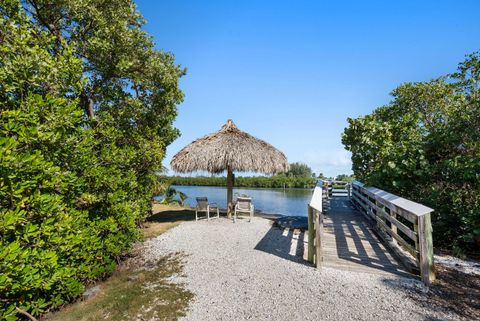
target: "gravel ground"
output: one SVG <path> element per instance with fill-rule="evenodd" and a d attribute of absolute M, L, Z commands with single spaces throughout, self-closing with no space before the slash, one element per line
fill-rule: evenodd
<path fill-rule="evenodd" d="M 448 255 L 441 254 L 443 255 L 435 255 L 434 259 L 436 264 L 440 264 L 464 273 L 469 274 L 480 276 L 480 263 L 475 261 L 464 260 Z"/>
<path fill-rule="evenodd" d="M 389 276 L 342 271 L 328 268 L 317 270 L 309 265 L 300 257 L 295 255 L 295 246 L 289 251 L 291 240 L 286 239 L 282 230 L 271 226 L 271 221 L 255 217 L 250 224 L 247 220 L 240 219 L 234 224 L 229 220 L 223 218 L 210 221 L 186 222 L 154 239 L 147 241 L 144 254 L 151 260 L 171 252 L 185 252 L 185 276 L 178 276 L 175 281 L 186 283 L 187 288 L 194 293 L 195 297 L 184 320 L 387 320 L 463 320 L 451 311 L 429 305 L 426 294 L 428 290 L 418 281 L 393 275 Z"/>

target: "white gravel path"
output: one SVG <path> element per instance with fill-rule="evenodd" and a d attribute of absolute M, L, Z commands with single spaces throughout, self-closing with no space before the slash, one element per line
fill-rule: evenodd
<path fill-rule="evenodd" d="M 461 320 L 458 316 L 420 303 L 425 290 L 420 282 L 394 275 L 390 276 L 343 271 L 325 268 L 319 271 L 305 263 L 302 258 L 285 255 L 285 243 L 281 230 L 272 227 L 270 221 L 257 217 L 250 223 L 246 220 L 240 220 L 234 224 L 229 220 L 223 218 L 210 221 L 186 222 L 154 239 L 147 242 L 145 253 L 151 259 L 173 252 L 182 252 L 186 254 L 184 271 L 187 277 L 179 278 L 196 295 L 184 320 L 376 320 Z M 412 295 L 418 299 L 412 299 Z"/>

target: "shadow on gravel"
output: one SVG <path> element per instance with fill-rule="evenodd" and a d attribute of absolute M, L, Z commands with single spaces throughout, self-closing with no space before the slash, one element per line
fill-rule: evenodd
<path fill-rule="evenodd" d="M 442 266 L 437 265 L 437 280 L 425 292 L 423 285 L 419 282 L 391 282 L 391 280 L 383 280 L 386 285 L 402 290 L 414 300 L 427 309 L 450 311 L 467 320 L 480 320 L 480 276 L 466 273 Z M 429 321 L 433 321 L 440 320 L 430 316 L 426 316 L 424 320 Z"/>
<path fill-rule="evenodd" d="M 307 242 L 305 232 L 303 231 L 291 229 L 282 229 L 275 226 L 272 226 L 269 230 L 256 246 L 254 249 L 261 251 L 301 264 L 310 265 L 310 263 L 303 258 L 304 254 L 304 249 Z"/>
<path fill-rule="evenodd" d="M 154 214 L 153 214 L 146 219 L 147 222 L 156 222 L 160 223 L 169 222 L 174 222 L 181 221 L 194 220 L 195 218 L 195 212 L 191 210 L 185 209 L 174 209 L 176 210 L 172 210 L 160 211 Z"/>

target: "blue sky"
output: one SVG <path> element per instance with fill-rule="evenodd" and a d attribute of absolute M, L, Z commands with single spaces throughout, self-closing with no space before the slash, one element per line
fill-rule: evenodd
<path fill-rule="evenodd" d="M 290 162 L 300 161 L 308 164 L 313 170 L 331 176 L 352 171 L 349 155 L 343 148 L 340 137 L 348 118 L 367 114 L 390 100 L 389 92 L 403 82 L 426 81 L 453 71 L 466 54 L 480 49 L 480 0 L 392 1 L 190 1 L 175 0 L 165 1 L 135 1 L 148 22 L 145 28 L 153 36 L 158 48 L 175 53 L 177 63 L 187 68 L 188 73 L 180 82 L 185 97 L 174 125 L 181 130 L 182 136 L 169 146 L 164 164 L 168 166 L 172 156 L 183 147 L 195 139 L 217 130 L 230 118 L 243 130 L 274 145 L 286 154 Z"/>

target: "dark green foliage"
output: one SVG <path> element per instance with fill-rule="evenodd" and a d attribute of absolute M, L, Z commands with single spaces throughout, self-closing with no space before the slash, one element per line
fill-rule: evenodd
<path fill-rule="evenodd" d="M 163 200 L 162 198 L 161 204 L 173 204 L 175 203 L 180 205 L 183 206 L 185 205 L 185 201 L 188 197 L 184 192 L 178 191 L 174 188 L 172 187 L 168 187 L 163 194 Z M 179 200 L 175 198 L 178 196 Z"/>
<path fill-rule="evenodd" d="M 297 177 L 281 175 L 277 175 L 269 177 L 262 176 L 248 177 L 235 177 L 235 186 L 238 187 L 273 188 L 313 188 L 316 183 L 316 178 L 306 177 Z M 169 181 L 174 185 L 212 186 L 226 186 L 226 177 L 207 177 L 203 176 L 195 177 L 184 177 L 176 176 L 174 177 L 169 177 Z"/>
<path fill-rule="evenodd" d="M 355 176 L 353 175 L 343 174 L 341 174 L 337 176 L 336 175 L 335 180 L 341 181 L 345 181 L 350 182 L 354 180 L 355 180 Z"/>
<path fill-rule="evenodd" d="M 311 168 L 306 164 L 298 162 L 296 162 L 290 164 L 290 168 L 288 172 L 286 174 L 287 176 L 300 177 L 309 177 L 307 178 L 315 177 L 315 174 L 313 173 Z"/>
<path fill-rule="evenodd" d="M 5 0 L 0 8 L 0 309 L 0 319 L 16 320 L 15 306 L 37 315 L 68 302 L 83 292 L 85 282 L 105 276 L 112 272 L 119 256 L 126 251 L 137 238 L 137 224 L 149 213 L 158 182 L 155 172 L 160 169 L 166 146 L 179 134 L 170 124 L 176 116 L 175 105 L 183 99 L 177 83 L 183 71 L 173 64 L 173 56 L 155 50 L 149 37 L 140 29 L 143 22 L 130 1 L 101 2 L 79 1 L 60 1 L 56 2 Z"/>
<path fill-rule="evenodd" d="M 474 248 L 475 242 L 480 245 L 480 55 L 476 53 L 469 56 L 459 67 L 457 73 L 428 82 L 403 84 L 393 91 L 393 99 L 388 105 L 379 108 L 369 115 L 355 119 L 348 119 L 349 127 L 345 129 L 342 141 L 348 150 L 352 151 L 353 171 L 360 180 L 425 204 L 435 209 L 433 217 L 434 241 L 437 246 L 466 250 Z"/>

